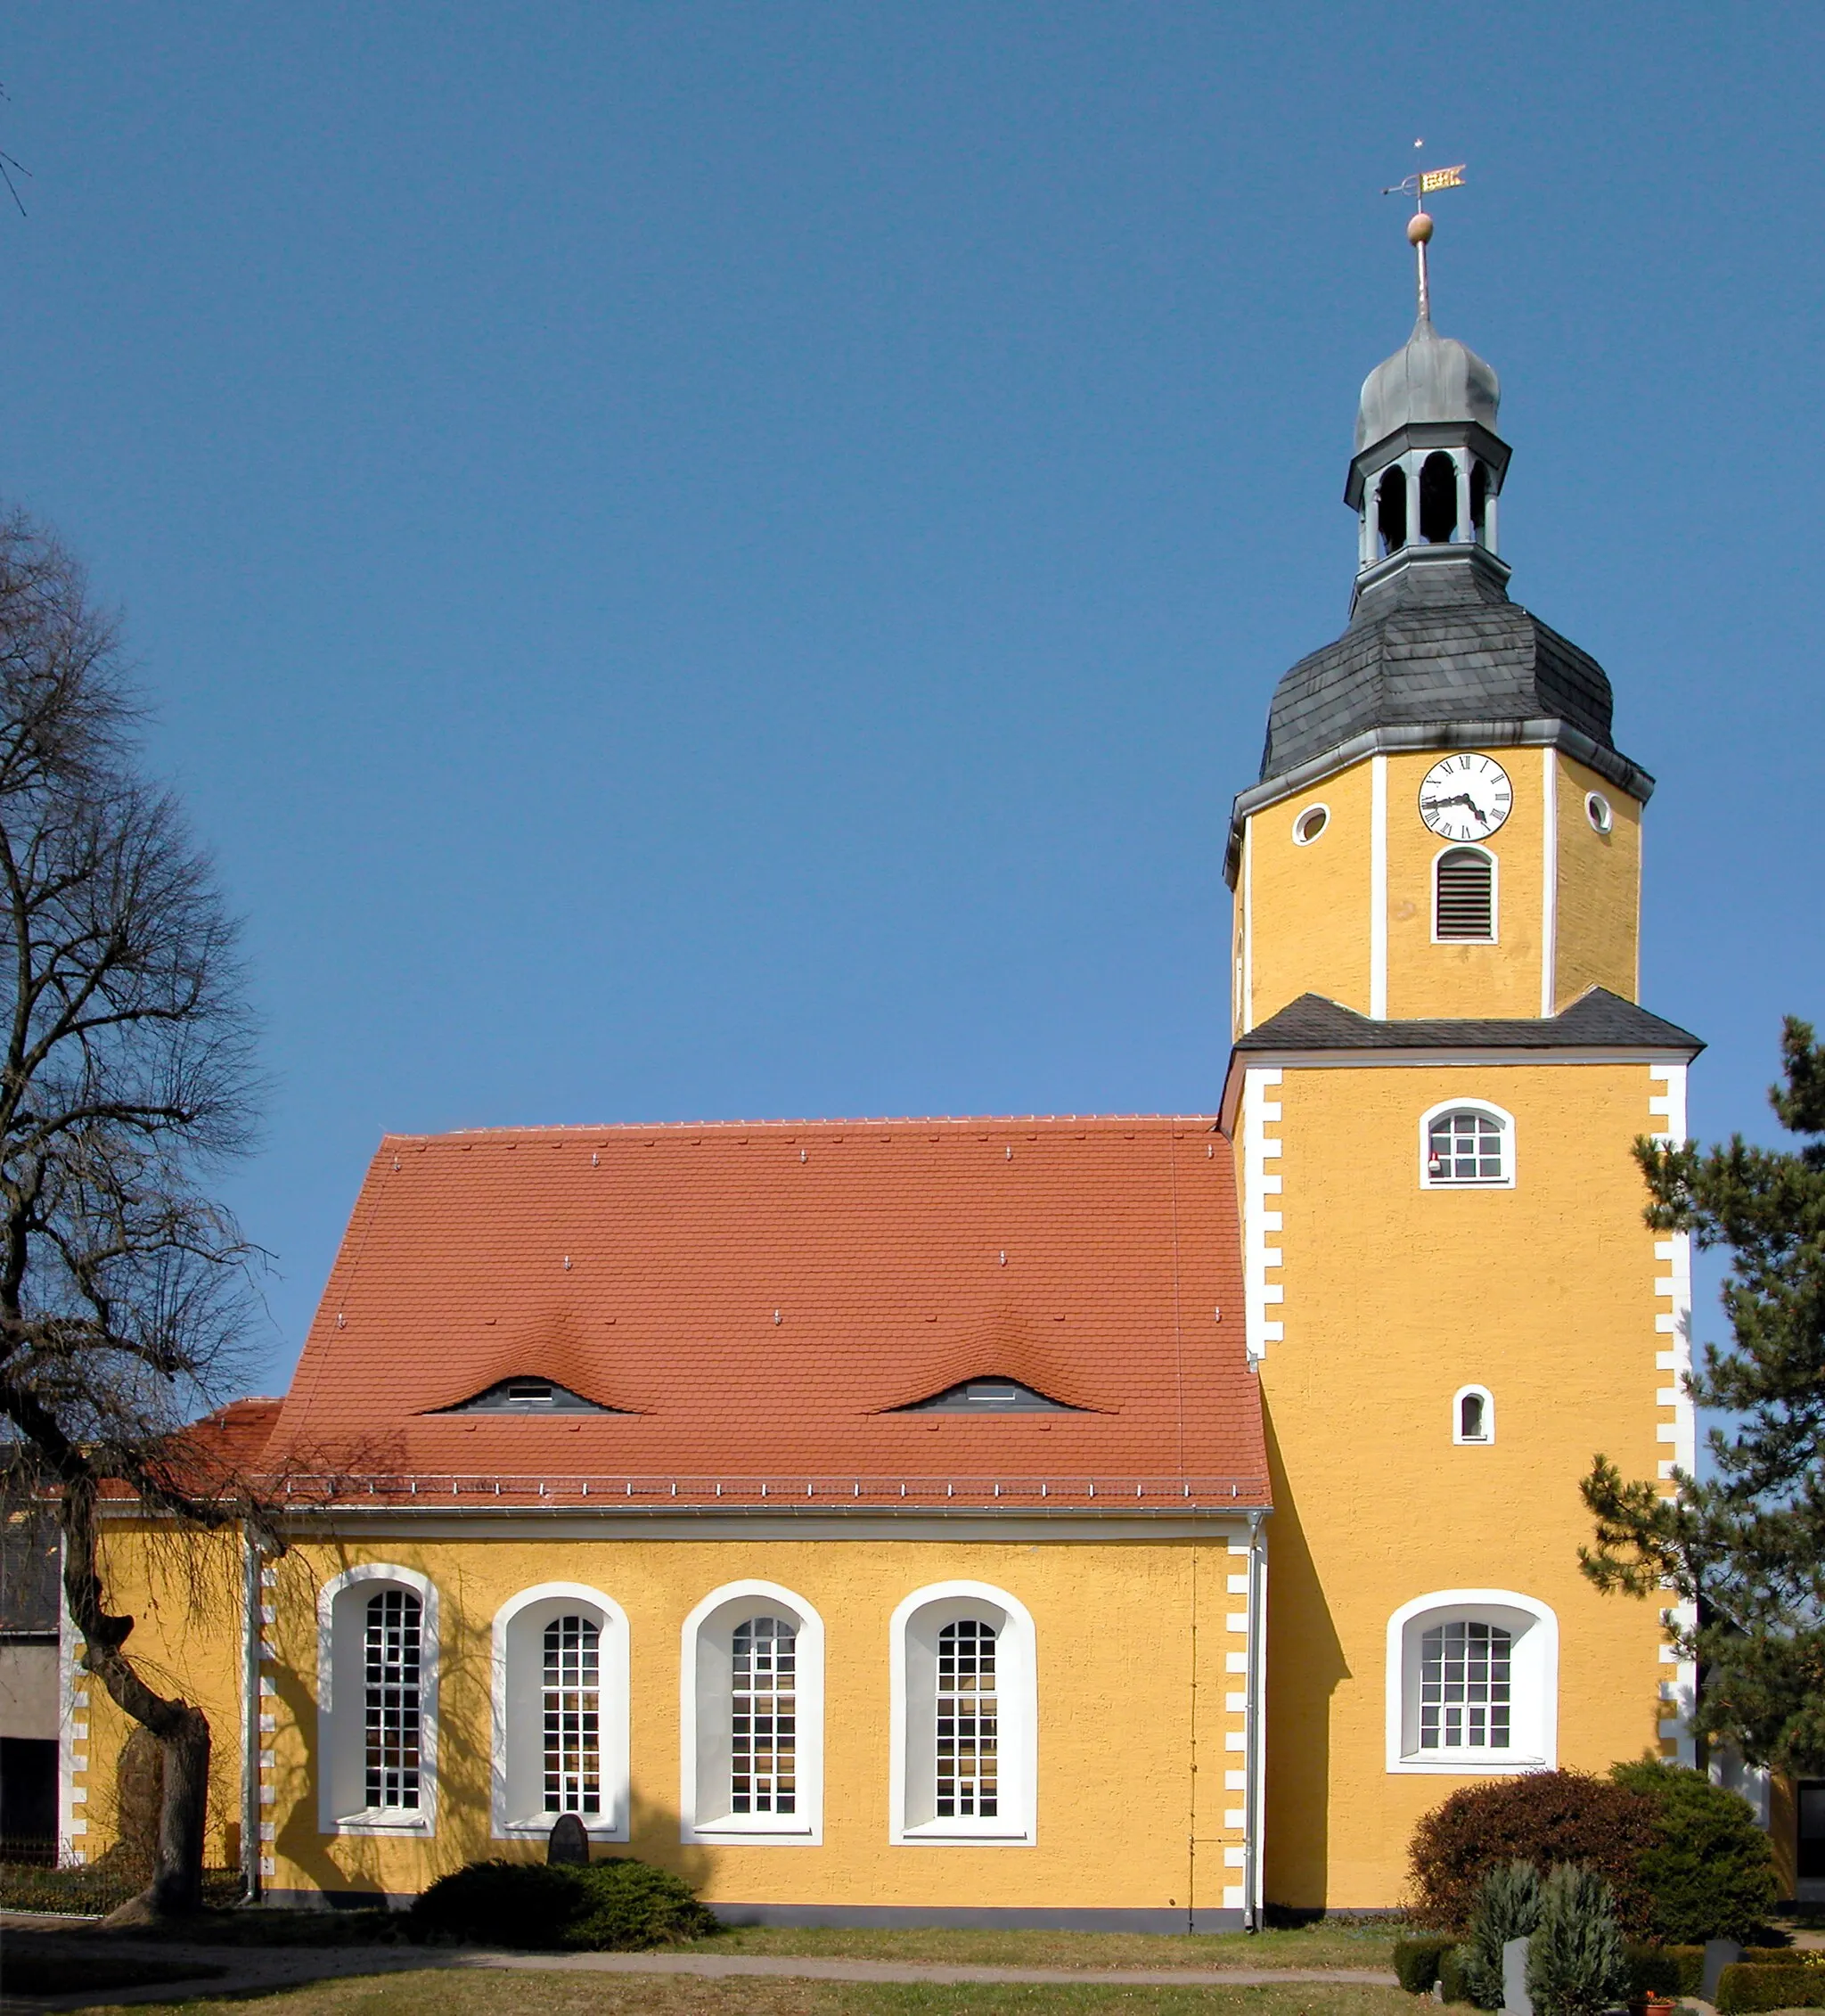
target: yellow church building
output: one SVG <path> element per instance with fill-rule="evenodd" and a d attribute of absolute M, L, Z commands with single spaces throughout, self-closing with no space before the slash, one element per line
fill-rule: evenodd
<path fill-rule="evenodd" d="M 403 1899 L 474 1856 L 540 1855 L 555 1818 L 576 1813 L 599 1847 L 676 1868 L 733 1922 L 1207 1930 L 1258 1923 L 1264 1910 L 1394 1906 L 1413 1822 L 1457 1785 L 1559 1764 L 1598 1770 L 1649 1749 L 1690 1759 L 1681 1718 L 1693 1675 L 1670 1660 L 1653 1605 L 1600 1597 L 1579 1574 L 1580 1478 L 1600 1449 L 1634 1476 L 1691 1463 L 1686 1242 L 1649 1232 L 1631 1143 L 1685 1131 L 1685 1073 L 1700 1044 L 1637 1004 L 1641 821 L 1653 781 L 1614 743 L 1609 683 L 1595 661 L 1510 598 L 1497 511 L 1509 462 L 1490 366 L 1433 328 L 1423 299 L 1413 335 L 1363 386 L 1346 490 L 1360 542 L 1347 627 L 1279 681 L 1259 778 L 1236 799 L 1226 866 L 1234 897 L 1232 1055 L 1205 1114 L 503 1129 L 381 1143 L 287 1396 L 228 1407 L 201 1431 L 278 1496 L 286 1551 L 224 1542 L 215 1602 L 119 1508 L 108 1545 L 141 1654 L 209 1712 L 217 1744 L 212 1845 L 281 1901 Z M 121 1719 L 80 1674 L 65 1625 L 61 1848 L 92 1860 L 110 1840 Z"/>

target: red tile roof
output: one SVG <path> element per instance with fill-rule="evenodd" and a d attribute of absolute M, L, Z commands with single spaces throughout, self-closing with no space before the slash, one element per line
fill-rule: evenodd
<path fill-rule="evenodd" d="M 1256 1382 L 1245 1366 L 1237 1216 L 1231 1151 L 1207 1117 L 782 1123 L 512 1130 L 385 1138 L 371 1167 L 269 1447 L 269 1463 L 305 1474 L 342 1473 L 335 1494 L 492 1498 L 832 1505 L 1019 1503 L 1265 1504 L 1266 1468 Z M 1011 1377 L 1079 1411 L 996 1416 L 894 1413 L 963 1380 Z M 503 1415 L 438 1413 L 514 1375 L 544 1376 L 617 1413 Z"/>

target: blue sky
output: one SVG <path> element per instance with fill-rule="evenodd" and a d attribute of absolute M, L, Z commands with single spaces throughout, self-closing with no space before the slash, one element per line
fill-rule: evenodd
<path fill-rule="evenodd" d="M 1253 779 L 1273 681 L 1345 619 L 1354 528 L 1340 500 L 1357 385 L 1412 321 L 1403 211 L 1375 192 L 1425 158 L 1470 162 L 1470 186 L 1436 201 L 1436 317 L 1498 365 L 1515 459 L 1502 516 L 1515 595 L 1598 655 L 1616 685 L 1618 742 L 1662 781 L 1650 809 L 1644 998 L 1705 1036 L 1694 1125 L 1772 1132 L 1763 1096 L 1784 1010 L 1824 1017 L 1817 511 L 1825 15 L 1813 8 L 877 4 L 102 5 L 13 10 L 0 45 L 0 142 L 31 168 L 28 219 L 0 216 L 0 488 L 58 525 L 121 608 L 158 718 L 152 758 L 179 782 L 243 914 L 276 1084 L 265 1149 L 233 1185 L 250 1233 L 275 1256 L 256 1384 L 282 1384 L 378 1133 L 485 1123 L 928 1111 L 1209 1109 L 1226 1056 L 1224 832 L 1231 795 Z"/>

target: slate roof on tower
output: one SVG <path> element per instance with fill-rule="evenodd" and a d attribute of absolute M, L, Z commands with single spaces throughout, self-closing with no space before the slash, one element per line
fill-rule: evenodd
<path fill-rule="evenodd" d="M 801 1511 L 1024 1504 L 1064 1512 L 1267 1503 L 1258 1385 L 1246 1367 L 1232 1151 L 1208 1118 L 1102 1118 L 537 1128 L 385 1139 L 371 1167 L 270 1446 L 272 1467 L 347 1475 L 336 1492 L 471 1504 L 500 1497 L 648 1509 L 711 1504 Z M 898 1412 L 966 1381 L 1013 1380 L 1069 1411 Z M 550 1380 L 603 1411 L 511 1414 L 446 1411 L 507 1381 Z"/>

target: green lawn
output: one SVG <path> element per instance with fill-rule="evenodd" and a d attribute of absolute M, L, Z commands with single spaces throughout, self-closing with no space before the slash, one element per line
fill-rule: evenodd
<path fill-rule="evenodd" d="M 1392 1945 L 1404 1929 L 1395 1922 L 1356 1924 L 1322 1922 L 1307 1928 L 1249 1934 L 1182 1935 L 938 1929 L 896 1930 L 739 1927 L 691 1943 L 690 1951 L 1053 1968 L 1282 1967 L 1389 1968 Z"/>
<path fill-rule="evenodd" d="M 825 1983 L 752 1979 L 709 1980 L 571 1973 L 430 1971 L 313 1984 L 282 1993 L 236 2000 L 236 2016 L 1410 2016 L 1411 1998 L 1392 1988 L 1301 1987 L 1142 1988 L 1085 1984 L 1063 1987 Z M 221 2004 L 202 1998 L 175 2004 L 134 2004 L 132 2016 L 220 2016 Z"/>

